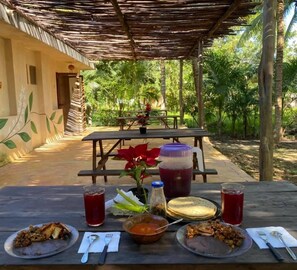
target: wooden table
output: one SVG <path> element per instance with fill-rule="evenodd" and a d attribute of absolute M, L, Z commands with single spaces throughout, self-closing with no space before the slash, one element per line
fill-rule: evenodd
<path fill-rule="evenodd" d="M 161 115 L 157 116 L 149 116 L 149 120 L 155 121 L 159 121 L 162 124 L 164 124 L 164 128 L 169 129 L 171 128 L 168 122 L 169 119 L 172 119 L 173 121 L 172 129 L 177 129 L 178 127 L 178 123 L 177 118 L 180 116 L 176 115 L 169 115 L 171 116 L 165 115 Z M 129 116 L 125 117 L 118 117 L 117 120 L 119 127 L 120 125 L 120 130 L 124 130 L 125 128 L 123 127 L 127 126 L 126 129 L 126 130 L 130 130 L 130 129 L 133 125 L 133 124 L 137 123 L 138 119 L 138 117 L 134 116 Z"/>
<path fill-rule="evenodd" d="M 113 150 L 118 146 L 125 140 L 138 139 L 157 139 L 155 138 L 171 139 L 172 138 L 178 141 L 181 138 L 187 138 L 191 137 L 194 138 L 194 147 L 200 146 L 199 147 L 201 150 L 201 157 L 203 165 L 203 170 L 198 168 L 196 160 L 194 155 L 194 168 L 193 173 L 194 175 L 199 174 L 203 176 L 203 181 L 206 182 L 208 174 L 217 174 L 217 171 L 214 169 L 205 169 L 204 157 L 203 148 L 203 137 L 206 137 L 210 135 L 207 131 L 199 128 L 192 128 L 188 129 L 157 129 L 148 130 L 146 134 L 142 134 L 137 130 L 104 131 L 100 131 L 94 132 L 88 135 L 81 140 L 86 141 L 92 141 L 93 146 L 92 159 L 92 170 L 83 170 L 78 173 L 78 176 L 91 176 L 93 183 L 96 183 L 96 176 L 104 176 L 105 182 L 107 182 L 107 175 L 120 175 L 123 169 L 115 170 L 106 170 L 106 163 Z M 103 144 L 104 140 L 115 140 L 116 142 L 106 151 L 104 151 Z M 149 170 L 150 174 L 158 174 L 158 170 Z M 99 155 L 97 149 L 97 143 L 99 147 Z M 99 161 L 96 160 L 99 158 Z"/>
<path fill-rule="evenodd" d="M 0 190 L 0 238 L 2 244 L 0 248 L 0 269 L 23 270 L 61 269 L 65 270 L 86 269 L 122 269 L 126 270 L 155 269 L 184 269 L 189 270 L 193 269 L 206 270 L 215 269 L 242 270 L 247 269 L 251 270 L 256 269 L 264 270 L 277 269 L 281 270 L 285 269 L 292 270 L 297 269 L 297 262 L 292 260 L 284 248 L 278 249 L 285 259 L 282 263 L 277 262 L 269 250 L 260 250 L 254 242 L 249 251 L 241 256 L 223 259 L 216 259 L 199 256 L 185 250 L 176 240 L 176 230 L 183 225 L 178 224 L 169 227 L 163 238 L 154 244 L 146 245 L 139 245 L 133 242 L 130 238 L 122 229 L 122 223 L 124 219 L 107 214 L 105 224 L 93 230 L 85 225 L 85 219 L 81 186 L 63 186 L 45 187 L 32 186 L 30 187 L 5 187 Z M 245 183 L 244 221 L 241 228 L 269 226 L 283 226 L 295 237 L 297 237 L 297 186 L 287 182 L 264 182 L 254 183 Z M 12 257 L 5 252 L 3 245 L 6 239 L 13 233 L 30 225 L 44 223 L 53 221 L 59 221 L 75 227 L 79 232 L 79 239 L 72 247 L 61 253 L 51 257 L 35 260 L 28 260 Z M 96 266 L 100 254 L 91 254 L 87 265 L 83 265 L 79 262 L 82 255 L 77 253 L 84 231 L 121 231 L 121 239 L 118 253 L 108 253 L 105 266 Z M 206 197 L 220 203 L 220 184 L 203 184 L 193 183 L 191 194 Z M 106 199 L 111 199 L 116 195 L 114 186 L 106 186 Z M 297 248 L 292 248 L 296 254 Z M 127 190 L 128 186 L 123 188 Z"/>

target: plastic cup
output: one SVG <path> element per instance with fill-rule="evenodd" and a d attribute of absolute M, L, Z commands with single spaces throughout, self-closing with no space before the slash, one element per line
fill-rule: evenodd
<path fill-rule="evenodd" d="M 237 226 L 241 225 L 243 218 L 243 210 L 244 194 L 243 189 L 244 191 L 244 187 L 242 184 L 234 183 L 223 183 L 221 186 L 221 193 L 222 215 L 222 220 L 226 223 Z"/>
<path fill-rule="evenodd" d="M 84 203 L 85 211 L 86 223 L 90 226 L 94 227 L 99 226 L 103 224 L 105 219 L 105 189 L 95 184 L 91 185 L 88 185 L 83 187 L 84 191 Z"/>

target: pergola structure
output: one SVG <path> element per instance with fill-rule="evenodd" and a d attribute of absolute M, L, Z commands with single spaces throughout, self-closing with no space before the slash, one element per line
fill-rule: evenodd
<path fill-rule="evenodd" d="M 91 60 L 141 60 L 164 59 L 187 59 L 198 55 L 198 47 L 199 41 L 203 41 L 203 46 L 210 46 L 213 39 L 227 35 L 235 34 L 233 27 L 246 24 L 244 18 L 253 13 L 253 8 L 260 3 L 252 0 L 84 0 L 80 1 L 68 0 L 0 0 L 4 4 L 14 11 L 25 17 L 35 24 L 64 42 Z"/>

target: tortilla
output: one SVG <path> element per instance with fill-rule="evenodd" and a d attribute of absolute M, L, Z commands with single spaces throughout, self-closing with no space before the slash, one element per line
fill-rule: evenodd
<path fill-rule="evenodd" d="M 208 200 L 199 197 L 195 197 L 190 196 L 186 197 L 180 197 L 173 199 L 168 202 L 168 208 L 167 206 L 168 214 L 172 216 L 184 218 L 192 220 L 195 220 L 211 218 L 216 215 L 217 209 L 216 205 Z"/>

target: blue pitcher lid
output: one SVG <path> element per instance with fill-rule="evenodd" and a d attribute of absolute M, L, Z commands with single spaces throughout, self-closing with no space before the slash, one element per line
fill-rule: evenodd
<path fill-rule="evenodd" d="M 192 147 L 186 144 L 178 143 L 169 143 L 171 144 L 166 144 L 160 147 L 160 156 L 179 157 L 188 156 L 192 154 Z"/>

